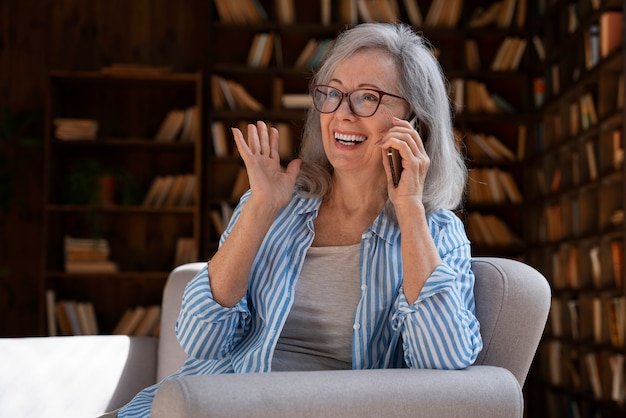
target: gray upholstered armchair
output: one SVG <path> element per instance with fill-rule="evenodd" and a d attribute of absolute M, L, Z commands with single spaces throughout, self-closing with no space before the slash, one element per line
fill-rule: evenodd
<path fill-rule="evenodd" d="M 395 369 L 391 370 L 297 372 L 237 375 L 193 376 L 172 380 L 164 384 L 157 393 L 152 413 L 153 417 L 293 417 L 379 417 L 384 416 L 405 417 L 522 417 L 524 405 L 522 388 L 545 325 L 550 303 L 550 290 L 544 277 L 531 267 L 516 261 L 498 258 L 476 258 L 473 262 L 477 311 L 484 347 L 474 366 L 456 371 Z M 171 274 L 164 292 L 162 326 L 160 339 L 113 336 L 0 339 L 0 405 L 8 417 L 37 416 L 90 417 L 120 407 L 138 391 L 176 370 L 184 360 L 185 356 L 174 335 L 174 327 L 184 286 L 203 264 L 193 263 L 176 268 Z"/>

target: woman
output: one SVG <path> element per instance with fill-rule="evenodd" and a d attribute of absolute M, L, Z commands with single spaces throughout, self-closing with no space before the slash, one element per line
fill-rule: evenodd
<path fill-rule="evenodd" d="M 212 260 L 186 287 L 176 333 L 189 358 L 181 369 L 171 377 L 193 374 L 264 372 L 275 370 L 353 369 L 401 367 L 455 369 L 471 366 L 482 346 L 474 303 L 469 243 L 460 220 L 450 211 L 460 204 L 467 174 L 452 134 L 451 111 L 441 70 L 424 39 L 402 24 L 362 24 L 341 34 L 313 79 L 311 89 L 314 104 L 307 117 L 300 156 L 282 171 L 278 154 L 278 131 L 261 122 L 248 126 L 247 140 L 238 128 L 232 131 L 250 178 L 250 189 L 242 198 Z M 148 415 L 157 384 L 141 393 L 118 414 L 122 417 Z M 395 186 L 388 155 L 390 148 L 399 152 L 402 171 Z"/>

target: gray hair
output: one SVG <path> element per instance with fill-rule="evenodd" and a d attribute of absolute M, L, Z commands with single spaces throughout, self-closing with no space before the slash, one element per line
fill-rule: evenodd
<path fill-rule="evenodd" d="M 337 65 L 360 50 L 375 48 L 385 50 L 395 60 L 399 75 L 399 93 L 408 101 L 422 128 L 420 133 L 425 140 L 425 148 L 431 162 L 424 188 L 423 203 L 428 213 L 439 208 L 456 209 L 461 203 L 465 188 L 467 172 L 463 157 L 455 141 L 452 124 L 452 109 L 447 90 L 447 83 L 440 65 L 431 52 L 428 41 L 405 24 L 377 23 L 364 23 L 340 33 L 321 66 L 311 79 L 311 85 L 328 84 Z M 300 193 L 307 196 L 324 197 L 330 193 L 332 186 L 332 167 L 325 154 L 322 143 L 319 113 L 312 106 L 306 117 L 299 157 L 304 161 L 297 183 L 297 188 Z M 391 204 L 387 201 L 387 208 L 393 210 Z"/>

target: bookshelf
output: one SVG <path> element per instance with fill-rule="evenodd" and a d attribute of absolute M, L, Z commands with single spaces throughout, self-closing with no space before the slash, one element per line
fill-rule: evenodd
<path fill-rule="evenodd" d="M 626 349 L 624 338 L 626 314 L 624 304 L 626 292 L 623 267 L 624 251 L 624 186 L 623 139 L 625 134 L 624 77 L 626 66 L 623 37 L 623 14 L 625 3 L 621 1 L 558 1 L 540 2 L 539 21 L 533 35 L 543 40 L 545 56 L 534 77 L 542 86 L 543 99 L 538 102 L 536 130 L 524 170 L 524 182 L 528 201 L 526 213 L 528 262 L 549 277 L 553 291 L 553 301 L 547 328 L 539 350 L 538 363 L 543 409 L 550 417 L 573 416 L 617 417 L 626 414 L 624 380 Z"/>
<path fill-rule="evenodd" d="M 116 66 L 94 71 L 76 71 L 54 70 L 49 73 L 46 125 L 44 196 L 44 256 L 41 290 L 48 304 L 49 315 L 41 321 L 48 324 L 48 330 L 54 332 L 53 310 L 66 301 L 91 304 L 101 333 L 111 333 L 127 310 L 160 304 L 163 286 L 171 269 L 182 262 L 197 260 L 200 242 L 200 193 L 202 142 L 202 73 L 177 73 L 159 68 Z"/>

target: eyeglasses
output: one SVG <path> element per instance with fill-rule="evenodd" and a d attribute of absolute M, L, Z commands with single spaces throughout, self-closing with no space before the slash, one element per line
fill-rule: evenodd
<path fill-rule="evenodd" d="M 360 117 L 367 117 L 371 116 L 377 111 L 382 99 L 385 95 L 397 98 L 406 101 L 404 98 L 396 95 L 379 90 L 373 89 L 358 89 L 348 92 L 344 92 L 336 88 L 326 85 L 316 85 L 312 87 L 311 92 L 315 109 L 321 113 L 331 113 L 336 111 L 345 97 L 348 99 L 348 105 L 352 113 Z"/>

